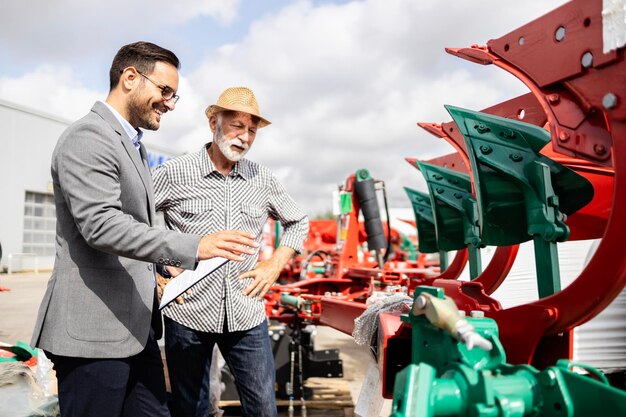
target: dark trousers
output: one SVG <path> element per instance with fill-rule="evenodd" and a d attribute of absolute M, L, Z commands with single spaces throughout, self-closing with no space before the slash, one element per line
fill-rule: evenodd
<path fill-rule="evenodd" d="M 266 417 L 275 417 L 277 413 L 275 398 L 275 367 L 266 320 L 252 329 L 245 331 L 217 333 L 210 333 L 193 330 L 164 316 L 165 328 L 165 342 L 168 370 L 172 391 L 171 409 L 173 417 L 206 417 L 209 412 L 208 394 L 209 390 L 209 373 L 214 345 L 217 344 L 227 364 L 233 375 L 242 406 L 243 416 Z"/>
<path fill-rule="evenodd" d="M 133 357 L 114 359 L 96 359 L 59 356 L 46 352 L 54 364 L 58 382 L 59 402 L 62 417 L 114 417 L 118 416 L 131 417 L 169 417 L 162 360 L 155 336 L 155 330 L 151 328 L 147 345 L 143 351 Z"/>

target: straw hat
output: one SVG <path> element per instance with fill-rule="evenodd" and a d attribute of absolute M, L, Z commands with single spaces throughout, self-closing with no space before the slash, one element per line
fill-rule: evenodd
<path fill-rule="evenodd" d="M 266 126 L 271 123 L 260 115 L 258 104 L 252 90 L 246 87 L 231 87 L 223 91 L 219 97 L 216 104 L 208 106 L 205 112 L 207 119 L 220 112 L 228 110 L 247 113 L 257 117 L 260 119 L 258 127 L 261 128 Z"/>

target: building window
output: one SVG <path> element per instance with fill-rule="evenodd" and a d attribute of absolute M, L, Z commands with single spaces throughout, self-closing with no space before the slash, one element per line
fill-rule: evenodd
<path fill-rule="evenodd" d="M 27 191 L 25 194 L 24 215 L 23 242 L 23 252 L 28 253 L 32 253 L 41 256 L 55 256 L 55 242 L 56 212 L 53 194 L 48 194 L 31 192 Z"/>

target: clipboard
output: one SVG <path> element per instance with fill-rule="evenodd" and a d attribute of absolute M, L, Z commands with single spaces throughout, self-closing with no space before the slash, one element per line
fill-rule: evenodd
<path fill-rule="evenodd" d="M 228 259 L 220 257 L 215 257 L 210 259 L 201 261 L 198 264 L 195 270 L 186 270 L 176 277 L 171 279 L 164 288 L 159 307 L 159 310 L 161 310 L 190 288 L 209 275 L 227 263 Z"/>

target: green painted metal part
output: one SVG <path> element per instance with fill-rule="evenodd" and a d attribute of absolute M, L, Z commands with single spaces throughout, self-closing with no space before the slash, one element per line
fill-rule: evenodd
<path fill-rule="evenodd" d="M 418 250 L 423 253 L 435 253 L 439 251 L 437 244 L 437 239 L 434 221 L 431 204 L 430 197 L 427 193 L 423 193 L 406 187 L 403 188 L 407 194 L 412 205 L 415 218 L 418 236 Z"/>
<path fill-rule="evenodd" d="M 400 249 L 408 253 L 408 260 L 412 260 L 413 261 L 417 260 L 417 251 L 414 243 L 404 234 L 400 232 L 401 242 Z"/>
<path fill-rule="evenodd" d="M 448 253 L 445 251 L 439 251 L 439 257 L 440 271 L 446 271 L 449 265 Z"/>
<path fill-rule="evenodd" d="M 569 236 L 569 227 L 564 223 L 565 217 L 589 203 L 593 197 L 593 188 L 589 181 L 568 168 L 539 153 L 550 140 L 549 132 L 536 126 L 514 120 L 450 106 L 445 106 L 465 138 L 477 198 L 482 242 L 487 245 L 502 246 L 520 243 L 534 239 L 538 290 L 540 299 L 560 291 L 560 276 L 556 243 L 566 241 Z"/>
<path fill-rule="evenodd" d="M 440 250 L 451 251 L 468 247 L 470 271 L 470 278 L 476 278 L 482 270 L 480 252 L 481 242 L 479 226 L 478 208 L 472 192 L 470 179 L 468 175 L 442 167 L 418 161 L 417 165 L 425 178 L 429 188 L 437 238 L 437 243 Z"/>
<path fill-rule="evenodd" d="M 440 249 L 450 251 L 462 249 L 469 245 L 480 246 L 480 239 L 477 225 L 472 224 L 474 214 L 473 199 L 471 192 L 471 184 L 468 175 L 464 174 L 423 162 L 417 161 L 418 166 L 425 178 L 429 189 L 434 220 L 437 233 L 437 241 Z"/>
<path fill-rule="evenodd" d="M 281 225 L 279 221 L 275 221 L 274 224 L 274 249 L 278 248 L 280 244 L 281 229 Z"/>
<path fill-rule="evenodd" d="M 486 245 L 503 246 L 529 241 L 535 233 L 550 241 L 565 241 L 570 233 L 563 221 L 563 214 L 570 215 L 590 202 L 593 197 L 593 188 L 587 179 L 538 152 L 551 140 L 549 132 L 536 126 L 513 120 L 451 106 L 445 106 L 465 138 L 479 207 L 482 231 L 482 240 Z"/>
<path fill-rule="evenodd" d="M 444 416 L 475 417 L 578 417 L 599 415 L 626 416 L 626 392 L 610 386 L 602 374 L 594 368 L 568 361 L 558 361 L 556 365 L 540 371 L 528 365 L 511 365 L 506 363 L 504 350 L 498 339 L 498 329 L 494 320 L 487 318 L 467 318 L 479 334 L 491 341 L 494 348 L 490 351 L 475 349 L 469 350 L 449 334 L 431 324 L 423 315 L 413 315 L 414 307 L 408 315 L 402 316 L 402 320 L 412 325 L 412 363 L 396 375 L 391 417 L 429 417 Z M 422 292 L 427 292 L 440 298 L 444 297 L 443 289 L 432 287 L 419 287 L 415 289 L 414 304 Z M 574 367 L 584 369 L 590 375 L 582 375 L 573 371 Z"/>
<path fill-rule="evenodd" d="M 6 362 L 27 361 L 32 357 L 37 356 L 37 349 L 32 347 L 26 343 L 19 340 L 15 345 L 5 346 L 0 346 L 0 349 L 13 353 L 16 356 L 10 357 L 0 357 L 0 362 Z"/>
<path fill-rule="evenodd" d="M 355 174 L 356 181 L 358 182 L 367 180 L 372 178 L 368 170 L 366 169 L 358 169 Z"/>

